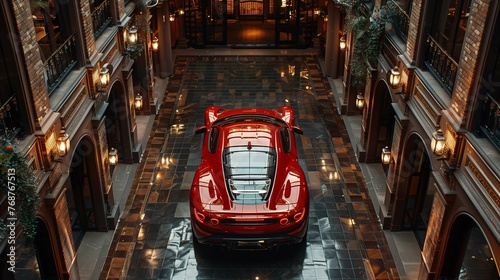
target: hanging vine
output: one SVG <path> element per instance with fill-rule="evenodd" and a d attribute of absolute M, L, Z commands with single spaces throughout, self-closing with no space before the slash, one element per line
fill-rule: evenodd
<path fill-rule="evenodd" d="M 371 17 L 367 18 L 362 11 L 361 6 L 362 4 L 360 0 L 333 0 L 337 5 L 346 11 L 346 31 L 352 32 L 353 50 L 351 61 L 351 76 L 352 85 L 356 87 L 365 86 L 368 68 L 376 62 L 381 50 L 382 41 L 385 35 L 387 25 L 392 23 L 397 15 L 393 2 L 389 1 L 388 4 L 382 6 L 378 9 L 374 10 Z"/>
<path fill-rule="evenodd" d="M 36 183 L 32 172 L 26 163 L 25 157 L 19 152 L 15 146 L 11 145 L 7 139 L 0 137 L 0 193 L 7 195 L 7 220 L 0 223 L 0 240 L 11 236 L 15 230 L 16 225 L 20 224 L 22 228 L 29 245 L 36 235 L 36 217 L 38 208 L 40 204 Z M 7 230 L 11 231 L 8 234 Z"/>

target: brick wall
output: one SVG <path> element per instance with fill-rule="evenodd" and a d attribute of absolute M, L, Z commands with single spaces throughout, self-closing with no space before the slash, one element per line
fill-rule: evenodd
<path fill-rule="evenodd" d="M 80 0 L 81 13 L 83 25 L 83 34 L 85 41 L 85 47 L 87 56 L 90 58 L 95 51 L 96 50 L 96 46 L 93 28 L 93 24 L 91 12 L 90 3 L 88 0 Z"/>
<path fill-rule="evenodd" d="M 406 49 L 405 54 L 410 61 L 416 61 L 416 48 L 417 40 L 418 36 L 419 24 L 422 20 L 421 21 L 422 9 L 422 0 L 414 0 L 411 9 L 411 15 L 409 24 L 408 35 L 406 45 Z"/>
<path fill-rule="evenodd" d="M 19 33 L 17 34 L 12 31 L 9 35 L 17 50 L 22 47 L 22 52 L 24 55 L 27 68 L 28 78 L 29 79 L 32 93 L 31 97 L 33 102 L 36 116 L 35 120 L 37 127 L 40 127 L 43 119 L 50 111 L 50 107 L 48 93 L 44 76 L 43 64 L 41 60 L 39 48 L 36 39 L 36 35 L 29 3 L 29 1 L 23 0 L 13 0 L 12 2 L 16 23 L 18 27 Z"/>
<path fill-rule="evenodd" d="M 467 108 L 468 108 L 467 103 L 471 102 L 470 99 L 472 96 L 471 92 L 472 80 L 477 68 L 477 62 L 480 55 L 480 50 L 489 7 L 488 0 L 475 0 L 472 5 L 468 24 L 463 45 L 461 59 L 459 62 L 459 66 L 452 98 L 452 102 L 451 106 L 452 110 L 458 118 L 460 122 L 464 123 L 468 113 Z"/>

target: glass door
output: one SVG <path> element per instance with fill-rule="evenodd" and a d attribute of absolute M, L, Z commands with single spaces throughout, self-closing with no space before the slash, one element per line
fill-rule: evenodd
<path fill-rule="evenodd" d="M 184 19 L 185 33 L 187 41 L 189 46 L 194 47 L 205 47 L 205 42 L 203 38 L 203 31 L 202 10 L 200 6 L 199 0 L 184 0 L 184 4 L 185 10 Z"/>
<path fill-rule="evenodd" d="M 203 0 L 203 9 L 202 14 L 205 33 L 205 40 L 206 44 L 217 45 L 227 45 L 227 0 Z"/>
<path fill-rule="evenodd" d="M 297 41 L 298 26 L 297 13 L 298 7 L 295 0 L 274 0 L 275 19 L 276 27 L 275 36 L 275 40 L 277 45 L 282 45 L 293 44 Z"/>

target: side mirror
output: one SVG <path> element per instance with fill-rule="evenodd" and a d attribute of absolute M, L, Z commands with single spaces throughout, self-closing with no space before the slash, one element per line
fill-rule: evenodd
<path fill-rule="evenodd" d="M 300 127 L 296 126 L 292 126 L 292 129 L 294 133 L 301 135 L 303 135 L 303 131 Z"/>
<path fill-rule="evenodd" d="M 201 134 L 206 132 L 207 130 L 206 126 L 201 126 L 199 127 L 195 130 L 195 134 Z"/>

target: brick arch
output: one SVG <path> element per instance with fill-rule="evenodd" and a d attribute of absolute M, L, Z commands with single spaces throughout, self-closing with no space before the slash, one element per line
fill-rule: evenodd
<path fill-rule="evenodd" d="M 368 106 L 369 109 L 368 116 L 365 120 L 365 127 L 367 127 L 367 133 L 365 134 L 366 160 L 367 163 L 381 162 L 381 157 L 380 157 L 382 149 L 386 146 L 391 146 L 395 120 L 394 116 L 395 114 L 392 108 L 392 98 L 389 86 L 384 80 L 379 80 L 374 88 L 373 92 L 370 96 Z"/>
<path fill-rule="evenodd" d="M 500 255 L 498 243 L 493 239 L 488 238 L 487 232 L 475 218 L 466 212 L 460 212 L 452 221 L 448 235 L 444 240 L 446 241 L 444 252 L 443 264 L 440 273 L 440 279 L 456 279 L 461 274 L 477 279 L 481 278 L 486 279 L 500 279 Z M 477 263 L 476 269 L 461 270 L 461 266 L 466 262 L 473 265 Z M 473 260 L 470 256 L 474 256 Z M 466 263 L 465 267 L 469 266 Z"/>
<path fill-rule="evenodd" d="M 108 104 L 105 113 L 104 124 L 105 122 L 107 144 L 109 149 L 113 148 L 117 149 L 120 162 L 129 163 L 133 163 L 134 140 L 132 135 L 134 135 L 131 123 L 135 113 L 131 106 L 130 100 L 127 97 L 123 83 L 119 80 L 115 80 L 111 87 L 106 100 Z"/>
<path fill-rule="evenodd" d="M 71 185 L 66 191 L 66 196 L 71 223 L 77 227 L 72 226 L 73 233 L 78 236 L 73 236 L 75 248 L 77 248 L 86 231 L 90 230 L 99 231 L 107 231 L 107 209 L 104 196 L 104 190 L 100 175 L 101 173 L 97 146 L 90 135 L 86 134 L 79 139 L 77 144 L 73 150 L 69 172 Z"/>

